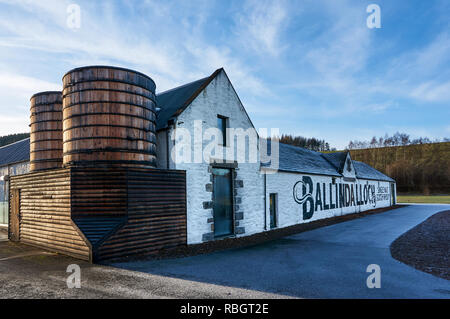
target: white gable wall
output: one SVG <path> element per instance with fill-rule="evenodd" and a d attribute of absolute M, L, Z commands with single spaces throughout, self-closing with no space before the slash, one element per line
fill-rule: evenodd
<path fill-rule="evenodd" d="M 350 153 L 348 151 L 344 164 L 342 174 L 345 177 L 352 178 L 356 178 L 356 174 L 354 166 L 351 159 Z"/>
<path fill-rule="evenodd" d="M 193 138 L 195 129 L 198 133 L 202 129 L 194 127 L 194 121 L 202 120 L 203 131 L 210 127 L 217 127 L 217 115 L 221 115 L 229 118 L 229 128 L 236 128 L 249 129 L 256 133 L 246 113 L 225 73 L 221 71 L 212 81 L 177 118 L 176 127 L 188 129 Z M 186 170 L 187 182 L 187 218 L 188 244 L 198 243 L 211 239 L 207 234 L 211 235 L 213 224 L 212 220 L 213 214 L 212 208 L 204 208 L 212 199 L 212 191 L 207 189 L 212 183 L 209 165 L 211 159 L 207 158 L 200 163 L 174 163 L 172 168 Z M 237 224 L 235 230 L 238 237 L 264 231 L 264 213 L 263 180 L 259 170 L 259 151 L 256 155 L 257 163 L 238 163 L 235 180 L 243 182 L 243 187 L 235 188 L 236 194 L 235 213 L 243 213 L 243 219 L 236 220 Z M 203 150 L 211 141 L 206 141 L 198 144 Z M 194 160 L 194 143 L 191 143 L 191 159 Z M 216 155 L 213 159 L 224 159 L 224 155 Z M 171 154 L 173 151 L 173 141 L 169 141 Z M 233 161 L 237 160 L 236 156 L 227 159 Z M 177 144 L 181 147 L 183 143 L 177 140 Z M 248 159 L 248 146 L 245 150 Z"/>

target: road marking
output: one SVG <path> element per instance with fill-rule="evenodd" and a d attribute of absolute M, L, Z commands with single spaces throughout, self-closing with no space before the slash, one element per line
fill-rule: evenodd
<path fill-rule="evenodd" d="M 4 261 L 19 258 L 32 256 L 43 255 L 57 255 L 56 253 L 46 252 L 40 251 L 38 252 L 33 252 L 21 254 L 4 258 L 0 259 L 0 261 Z"/>

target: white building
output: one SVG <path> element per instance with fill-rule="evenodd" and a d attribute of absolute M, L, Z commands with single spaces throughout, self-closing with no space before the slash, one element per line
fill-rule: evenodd
<path fill-rule="evenodd" d="M 220 129 L 223 123 L 230 129 L 240 128 L 257 136 L 257 132 L 243 106 L 227 75 L 223 69 L 219 69 L 208 77 L 159 94 L 157 97 L 160 110 L 157 119 L 157 151 L 159 167 L 187 170 L 187 209 L 188 243 L 192 244 L 230 236 L 246 236 L 276 227 L 285 227 L 300 223 L 392 205 L 395 201 L 395 181 L 364 163 L 352 161 L 349 153 L 344 152 L 324 154 L 284 144 L 279 144 L 279 157 L 278 170 L 274 171 L 268 164 L 260 162 L 260 144 L 256 143 L 257 161 L 249 163 L 250 142 L 243 148 L 239 148 L 236 138 L 232 139 L 232 135 L 228 133 L 224 147 L 220 146 L 216 155 L 195 160 L 195 148 L 205 150 L 211 142 L 208 138 L 198 142 L 188 141 L 189 156 L 186 163 L 179 163 L 173 148 L 181 146 L 187 141 L 177 138 L 176 130 L 180 128 L 186 129 L 191 137 L 212 127 Z M 229 148 L 237 149 L 233 157 L 227 156 Z M 247 160 L 239 161 L 238 157 L 244 150 Z"/>
<path fill-rule="evenodd" d="M 264 145 L 259 143 L 258 134 L 227 75 L 223 69 L 218 69 L 210 76 L 158 94 L 157 137 L 157 168 L 186 170 L 187 196 L 187 243 L 194 244 L 229 237 L 245 236 L 281 227 L 388 206 L 395 204 L 395 181 L 364 163 L 353 161 L 347 152 L 324 154 L 284 144 L 278 144 L 279 158 L 276 154 L 276 144 L 269 145 L 271 162 L 265 163 L 263 159 L 266 151 Z M 8 160 L 7 148 L 0 148 L 1 168 L 2 176 L 8 175 L 13 159 Z M 232 129 L 240 129 L 241 135 L 232 135 Z M 21 161 L 20 166 L 27 168 L 26 162 Z M 216 132 L 226 132 L 223 136 L 215 135 Z M 4 205 L 7 197 L 3 196 Z M 244 135 L 243 140 L 238 137 Z"/>

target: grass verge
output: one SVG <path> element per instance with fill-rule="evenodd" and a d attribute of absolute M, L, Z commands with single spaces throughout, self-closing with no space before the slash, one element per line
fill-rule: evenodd
<path fill-rule="evenodd" d="M 450 204 L 450 195 L 432 195 L 428 196 L 420 195 L 399 195 L 397 199 L 398 204 L 399 203 L 425 203 L 446 204 Z"/>

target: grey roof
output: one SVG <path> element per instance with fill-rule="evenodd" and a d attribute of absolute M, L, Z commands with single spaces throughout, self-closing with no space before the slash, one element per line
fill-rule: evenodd
<path fill-rule="evenodd" d="M 304 148 L 281 143 L 279 143 L 279 170 L 289 172 L 324 175 L 342 177 L 341 170 L 348 152 L 340 152 L 323 154 L 323 153 L 312 151 Z M 395 182 L 394 180 L 365 163 L 352 160 L 355 169 L 357 178 Z M 268 140 L 268 153 L 271 154 L 271 142 Z M 268 167 L 271 163 L 260 163 L 264 167 Z"/>
<path fill-rule="evenodd" d="M 333 153 L 323 153 L 322 156 L 332 164 L 333 164 L 338 171 L 338 172 L 342 173 L 345 162 L 347 155 L 348 152 L 335 152 Z"/>
<path fill-rule="evenodd" d="M 182 109 L 186 101 L 189 100 L 208 78 L 208 77 L 184 85 L 161 93 L 156 95 L 157 103 L 157 107 L 161 108 L 157 115 L 157 122 L 156 129 L 159 130 L 166 128 L 167 124 L 171 117 L 173 117 L 178 110 Z"/>
<path fill-rule="evenodd" d="M 20 162 L 29 161 L 30 155 L 30 139 L 28 138 L 16 142 L 11 144 L 0 147 L 0 166 L 4 166 L 10 164 Z"/>
<path fill-rule="evenodd" d="M 323 157 L 321 153 L 313 151 L 303 148 L 282 143 L 279 143 L 279 170 L 283 171 L 315 174 L 337 176 L 341 176 L 341 175 L 334 166 Z M 271 144 L 269 140 L 268 145 L 269 153 L 270 155 Z M 262 163 L 262 166 L 269 166 L 269 163 Z"/>
<path fill-rule="evenodd" d="M 169 120 L 182 112 L 195 98 L 223 69 L 218 69 L 209 76 L 163 92 L 156 95 L 157 105 L 161 110 L 157 113 L 156 126 L 156 131 L 167 128 Z"/>
<path fill-rule="evenodd" d="M 367 164 L 362 162 L 353 160 L 353 164 L 355 168 L 357 178 L 379 180 L 384 181 L 395 182 L 393 179 L 384 174 Z"/>

